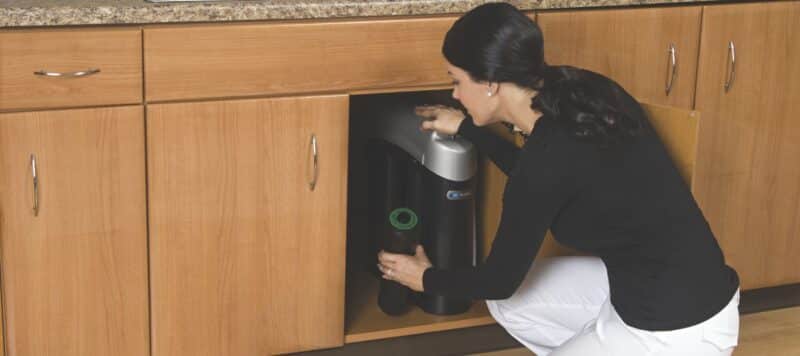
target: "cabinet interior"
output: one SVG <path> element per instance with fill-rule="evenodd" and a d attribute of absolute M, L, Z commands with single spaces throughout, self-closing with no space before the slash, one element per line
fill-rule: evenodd
<path fill-rule="evenodd" d="M 366 152 L 367 143 L 364 120 L 369 119 L 359 114 L 360 108 L 374 100 L 395 94 L 368 94 L 350 96 L 350 111 L 348 187 L 347 257 L 345 322 L 345 343 L 351 343 L 490 324 L 494 323 L 483 301 L 474 301 L 471 308 L 465 313 L 447 316 L 429 314 L 413 304 L 407 313 L 399 316 L 390 316 L 382 312 L 377 303 L 380 277 L 374 267 L 377 262 L 376 256 L 372 253 L 374 245 L 368 232 L 368 166 Z M 482 211 L 480 204 L 476 204 L 477 223 L 476 236 L 478 247 L 478 256 L 482 256 L 483 247 L 481 229 L 482 222 L 486 213 Z M 449 96 L 449 91 L 427 91 L 422 94 L 444 99 Z M 478 189 L 481 195 L 483 178 L 483 164 L 479 162 Z M 458 105 L 454 101 L 447 104 Z"/>

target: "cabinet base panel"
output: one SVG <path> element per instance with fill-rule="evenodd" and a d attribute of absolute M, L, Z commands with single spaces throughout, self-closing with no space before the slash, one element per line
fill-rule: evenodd
<path fill-rule="evenodd" d="M 401 316 L 390 316 L 383 313 L 377 305 L 377 300 L 379 280 L 367 273 L 359 273 L 348 276 L 345 334 L 345 344 L 426 333 L 486 325 L 490 325 L 495 323 L 483 301 L 475 301 L 469 311 L 461 314 L 449 316 L 441 316 L 426 313 L 416 306 L 412 306 L 408 312 Z"/>

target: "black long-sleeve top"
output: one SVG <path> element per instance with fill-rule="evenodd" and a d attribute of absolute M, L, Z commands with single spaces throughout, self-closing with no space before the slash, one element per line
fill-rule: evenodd
<path fill-rule="evenodd" d="M 484 263 L 475 267 L 452 270 L 430 268 L 422 275 L 425 292 L 455 296 L 468 296 L 475 299 L 506 299 L 515 292 L 529 269 L 549 227 L 557 241 L 565 245 L 600 257 L 607 267 L 611 302 L 626 324 L 645 330 L 672 330 L 697 324 L 711 317 L 725 306 L 738 288 L 738 275 L 725 262 L 718 244 L 687 186 L 645 117 L 643 133 L 628 142 L 603 149 L 592 143 L 577 140 L 551 118 L 545 116 L 538 120 L 531 135 L 521 149 L 486 130 L 475 126 L 470 118 L 464 119 L 457 133 L 472 142 L 509 176 L 504 192 L 501 220 L 489 255 Z"/>

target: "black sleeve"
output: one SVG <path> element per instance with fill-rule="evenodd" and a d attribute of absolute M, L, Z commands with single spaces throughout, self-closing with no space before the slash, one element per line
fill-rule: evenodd
<path fill-rule="evenodd" d="M 576 190 L 574 181 L 569 172 L 569 158 L 561 156 L 554 149 L 546 152 L 540 144 L 526 149 L 519 171 L 510 177 L 504 194 L 501 220 L 489 255 L 484 263 L 476 267 L 448 270 L 429 268 L 423 273 L 423 287 L 426 292 L 448 296 L 465 296 L 475 299 L 504 299 L 510 297 L 518 288 L 529 269 L 540 247 L 546 232 L 562 207 Z"/>
<path fill-rule="evenodd" d="M 508 176 L 515 166 L 519 155 L 519 148 L 513 143 L 508 141 L 486 129 L 475 126 L 471 117 L 467 116 L 461 123 L 458 130 L 458 134 L 473 143 L 477 148 L 479 152 L 486 153 L 489 158 Z"/>

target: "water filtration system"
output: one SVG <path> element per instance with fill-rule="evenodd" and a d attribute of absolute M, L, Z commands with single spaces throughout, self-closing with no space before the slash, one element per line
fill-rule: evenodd
<path fill-rule="evenodd" d="M 422 244 L 433 265 L 438 268 L 450 269 L 474 266 L 476 262 L 475 193 L 477 165 L 477 154 L 472 144 L 463 138 L 419 130 L 423 119 L 414 114 L 415 106 L 447 102 L 442 96 L 418 94 L 394 95 L 377 98 L 358 110 L 359 121 L 366 125 L 368 162 L 369 232 L 376 253 L 381 249 L 391 252 L 413 255 L 417 244 Z M 447 315 L 466 312 L 473 302 L 468 298 L 446 297 L 429 293 L 413 293 L 407 288 L 393 281 L 381 280 L 378 304 L 385 313 L 395 316 L 406 312 L 411 305 L 416 304 L 428 313 Z"/>

